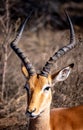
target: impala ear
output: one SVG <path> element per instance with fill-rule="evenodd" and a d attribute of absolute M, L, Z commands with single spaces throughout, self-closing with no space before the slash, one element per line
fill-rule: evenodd
<path fill-rule="evenodd" d="M 63 81 L 67 79 L 71 71 L 74 66 L 74 64 L 70 64 L 70 65 L 64 68 L 57 73 L 56 73 L 52 75 L 52 79 L 55 83 L 58 82 Z"/>
<path fill-rule="evenodd" d="M 21 66 L 21 70 L 23 74 L 25 77 L 26 78 L 30 77 L 29 76 L 28 72 L 25 66 L 22 64 Z"/>

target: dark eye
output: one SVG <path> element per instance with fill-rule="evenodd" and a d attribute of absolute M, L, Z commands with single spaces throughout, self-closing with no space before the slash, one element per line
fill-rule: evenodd
<path fill-rule="evenodd" d="M 50 86 L 46 86 L 48 87 L 44 88 L 44 91 L 49 91 L 50 90 Z"/>
<path fill-rule="evenodd" d="M 24 88 L 28 91 L 29 91 L 29 87 L 28 84 L 25 84 Z"/>

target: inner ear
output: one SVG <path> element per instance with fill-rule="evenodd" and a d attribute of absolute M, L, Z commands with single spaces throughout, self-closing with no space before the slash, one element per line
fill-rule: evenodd
<path fill-rule="evenodd" d="M 22 63 L 21 66 L 21 70 L 23 74 L 27 79 L 29 76 L 28 72 L 26 68 Z"/>
<path fill-rule="evenodd" d="M 70 65 L 64 68 L 56 73 L 52 75 L 52 80 L 56 82 L 63 81 L 67 79 L 74 65 L 75 64 L 70 64 Z"/>

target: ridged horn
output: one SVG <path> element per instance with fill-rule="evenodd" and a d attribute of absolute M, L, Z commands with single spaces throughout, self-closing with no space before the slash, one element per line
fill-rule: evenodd
<path fill-rule="evenodd" d="M 23 31 L 27 21 L 28 21 L 30 17 L 32 12 L 30 14 L 26 19 L 21 25 L 22 26 L 20 26 L 15 39 L 10 43 L 10 45 L 13 50 L 21 60 L 22 62 L 25 66 L 29 74 L 29 76 L 31 76 L 35 74 L 36 73 L 34 68 L 25 54 L 21 49 L 17 47 L 17 44 L 21 38 Z"/>
<path fill-rule="evenodd" d="M 40 75 L 47 77 L 50 72 L 51 68 L 53 65 L 53 63 L 57 61 L 60 57 L 64 55 L 76 46 L 77 44 L 75 40 L 75 34 L 74 30 L 73 25 L 69 16 L 67 13 L 68 12 L 65 12 L 66 14 L 69 25 L 70 31 L 70 41 L 68 45 L 63 47 L 64 48 L 59 49 L 57 52 L 56 51 L 52 57 L 50 57 L 50 58 L 46 63 L 41 72 Z"/>

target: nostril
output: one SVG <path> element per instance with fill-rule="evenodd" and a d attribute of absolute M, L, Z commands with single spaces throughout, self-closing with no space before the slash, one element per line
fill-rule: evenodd
<path fill-rule="evenodd" d="M 31 114 L 36 111 L 36 108 L 32 109 L 34 110 L 28 110 L 25 112 Z"/>

